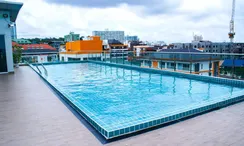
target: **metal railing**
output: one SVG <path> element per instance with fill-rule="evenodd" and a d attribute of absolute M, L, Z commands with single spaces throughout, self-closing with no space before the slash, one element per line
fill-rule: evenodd
<path fill-rule="evenodd" d="M 134 51 L 116 50 L 111 51 L 82 51 L 63 53 L 59 53 L 59 62 L 70 62 L 86 60 L 99 61 L 110 63 L 122 64 L 126 65 L 151 68 L 162 70 L 166 70 L 179 72 L 191 74 L 196 74 L 200 75 L 220 77 L 227 78 L 239 79 L 244 80 L 244 54 L 224 53 L 215 53 L 181 52 L 156 52 Z M 58 62 L 56 61 L 50 61 L 53 62 Z"/>
<path fill-rule="evenodd" d="M 48 76 L 48 74 L 47 70 L 44 66 L 43 64 L 40 65 L 43 67 L 45 75 Z"/>
<path fill-rule="evenodd" d="M 42 74 L 41 70 L 39 68 L 37 64 L 36 67 L 40 74 Z"/>

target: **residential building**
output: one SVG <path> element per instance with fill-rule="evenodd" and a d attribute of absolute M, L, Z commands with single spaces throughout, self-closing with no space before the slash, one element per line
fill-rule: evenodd
<path fill-rule="evenodd" d="M 117 40 L 108 40 L 108 44 L 110 52 L 111 58 L 127 58 L 128 56 L 128 45 L 124 45 L 124 44 Z"/>
<path fill-rule="evenodd" d="M 14 42 L 13 41 L 13 46 L 18 46 L 22 47 L 22 58 L 21 62 L 24 63 L 27 61 L 27 62 L 32 63 L 42 63 L 58 61 L 58 51 L 54 48 L 47 44 L 33 44 L 23 45 L 17 44 Z"/>
<path fill-rule="evenodd" d="M 94 36 L 100 36 L 101 38 L 101 40 L 117 40 L 121 42 L 122 43 L 124 43 L 125 38 L 124 31 L 112 31 L 107 30 L 103 31 L 93 31 L 92 34 Z"/>
<path fill-rule="evenodd" d="M 12 41 L 11 34 L 11 30 L 12 24 L 16 21 L 19 11 L 23 5 L 23 3 L 12 2 L 4 1 L 0 1 L 0 74 L 14 72 L 13 60 Z"/>
<path fill-rule="evenodd" d="M 17 38 L 17 32 L 16 28 L 16 24 L 15 22 L 11 28 L 11 36 L 12 40 L 16 40 Z"/>
<path fill-rule="evenodd" d="M 125 36 L 125 41 L 139 41 L 139 40 L 138 36 L 127 36 L 129 35 Z"/>
<path fill-rule="evenodd" d="M 173 43 L 169 45 L 169 48 L 172 49 L 196 49 L 200 50 L 204 52 L 211 53 L 244 53 L 244 43 L 233 43 L 233 47 L 231 50 L 231 44 L 228 42 L 219 42 L 201 41 L 194 41 L 191 43 Z"/>
<path fill-rule="evenodd" d="M 144 67 L 152 67 L 158 69 L 166 70 L 170 70 L 180 72 L 204 75 L 208 76 L 209 75 L 217 76 L 219 75 L 220 65 L 223 60 L 221 60 L 221 58 L 215 56 L 210 58 L 210 56 L 205 54 L 201 51 L 194 49 L 165 49 L 160 52 L 162 53 L 140 53 L 140 55 L 139 56 L 135 55 L 136 57 L 142 61 L 141 66 Z M 184 54 L 185 52 L 194 53 L 199 53 L 196 55 Z"/>
<path fill-rule="evenodd" d="M 105 56 L 104 57 L 103 50 L 103 42 L 100 38 L 99 36 L 92 36 L 87 40 L 80 40 L 72 42 L 68 42 L 67 41 L 65 49 L 66 48 L 65 52 L 60 52 L 60 61 L 73 61 L 88 60 L 88 57 L 92 59 L 92 58 L 94 59 L 103 60 Z"/>
<path fill-rule="evenodd" d="M 67 42 L 76 41 L 80 39 L 80 35 L 78 34 L 73 33 L 75 32 L 70 32 L 69 34 L 64 36 L 64 41 Z"/>
<path fill-rule="evenodd" d="M 56 50 L 59 50 L 61 45 L 65 43 L 62 41 L 50 41 L 52 42 L 47 43 L 54 48 L 56 48 Z"/>
<path fill-rule="evenodd" d="M 136 56 L 138 56 L 139 57 L 141 53 L 146 52 L 156 52 L 156 51 L 161 49 L 159 47 L 144 45 L 136 45 L 138 46 L 133 46 L 133 51 L 136 52 Z"/>
<path fill-rule="evenodd" d="M 13 39 L 14 43 L 15 41 L 16 43 L 21 45 L 32 44 L 32 42 L 26 39 Z"/>

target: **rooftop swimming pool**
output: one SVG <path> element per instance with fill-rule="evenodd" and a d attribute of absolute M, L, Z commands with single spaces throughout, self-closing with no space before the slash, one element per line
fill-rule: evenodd
<path fill-rule="evenodd" d="M 242 100 L 244 93 L 242 86 L 232 86 L 224 84 L 219 84 L 211 82 L 207 82 L 179 77 L 145 71 L 93 63 L 86 62 L 84 63 L 62 64 L 44 65 L 48 72 L 48 76 L 43 75 L 43 78 L 52 86 L 59 91 L 76 110 L 107 139 L 109 139 L 138 131 L 166 123 L 207 111 L 219 107 L 230 104 L 239 100 Z"/>

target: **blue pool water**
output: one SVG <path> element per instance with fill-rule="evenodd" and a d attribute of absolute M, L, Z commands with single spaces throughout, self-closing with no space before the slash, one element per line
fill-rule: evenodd
<path fill-rule="evenodd" d="M 112 131 L 124 128 L 155 119 L 169 115 L 174 112 L 185 109 L 190 109 L 196 106 L 216 100 L 232 98 L 234 93 L 244 92 L 242 88 L 233 87 L 219 84 L 210 83 L 171 76 L 143 72 L 97 64 L 91 63 L 78 63 L 76 64 L 69 64 L 47 65 L 45 66 L 48 72 L 47 80 L 62 93 L 89 117 L 95 122 L 107 131 Z"/>

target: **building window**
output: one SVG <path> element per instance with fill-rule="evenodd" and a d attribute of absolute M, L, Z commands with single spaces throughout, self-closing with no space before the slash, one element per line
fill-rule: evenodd
<path fill-rule="evenodd" d="M 175 65 L 175 63 L 167 63 L 167 68 L 170 69 L 174 69 Z"/>
<path fill-rule="evenodd" d="M 144 61 L 145 64 L 143 65 L 151 67 L 151 61 L 146 61 L 148 60 Z"/>
<path fill-rule="evenodd" d="M 80 58 L 72 58 L 68 57 L 68 61 L 80 61 Z"/>
<path fill-rule="evenodd" d="M 183 64 L 183 70 L 189 71 L 188 70 L 190 69 L 190 65 L 188 64 Z"/>
<path fill-rule="evenodd" d="M 159 62 L 159 67 L 161 68 L 165 68 L 165 62 Z"/>
<path fill-rule="evenodd" d="M 203 64 L 201 64 L 201 69 L 203 69 Z"/>

